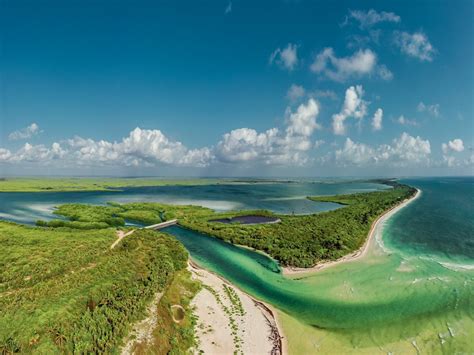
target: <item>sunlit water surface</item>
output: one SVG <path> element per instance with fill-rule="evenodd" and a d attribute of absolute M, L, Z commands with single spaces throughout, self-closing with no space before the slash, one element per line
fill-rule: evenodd
<path fill-rule="evenodd" d="M 318 183 L 305 182 L 303 183 L 214 185 L 194 186 L 170 186 L 127 188 L 117 191 L 50 192 L 22 193 L 0 193 L 0 218 L 15 221 L 21 223 L 33 223 L 38 219 L 45 219 L 58 218 L 52 214 L 55 206 L 66 203 L 77 203 L 104 204 L 108 202 L 157 202 L 183 205 L 190 204 L 203 206 L 219 211 L 246 209 L 267 209 L 279 213 L 288 213 L 303 214 L 320 212 L 338 208 L 338 204 L 313 202 L 305 198 L 310 195 L 327 195 L 370 191 L 387 188 L 387 186 L 378 184 L 361 182 L 343 183 L 332 182 Z"/>
<path fill-rule="evenodd" d="M 332 267 L 311 276 L 283 277 L 276 262 L 261 254 L 231 245 L 214 238 L 178 227 L 170 227 L 165 230 L 183 243 L 197 263 L 221 275 L 249 293 L 271 304 L 300 321 L 344 338 L 354 348 L 375 347 L 390 353 L 390 345 L 402 341 L 408 342 L 414 351 L 429 352 L 470 352 L 474 350 L 469 339 L 474 330 L 474 282 L 474 178 L 468 178 L 407 180 L 403 181 L 422 190 L 421 197 L 395 214 L 377 230 L 377 238 L 368 255 L 360 260 Z M 109 201 L 152 201 L 202 204 L 218 210 L 250 208 L 265 208 L 282 213 L 308 213 L 324 211 L 338 207 L 332 204 L 314 203 L 303 198 L 308 195 L 346 193 L 379 189 L 380 185 L 359 183 L 329 184 L 305 184 L 294 184 L 178 187 L 127 189 L 122 192 L 47 193 L 29 194 L 0 194 L 1 217 L 30 224 L 37 217 L 50 217 L 54 205 L 67 202 L 102 203 Z"/>

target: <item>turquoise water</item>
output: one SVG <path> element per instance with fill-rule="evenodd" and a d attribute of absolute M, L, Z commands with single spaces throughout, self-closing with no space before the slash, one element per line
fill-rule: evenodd
<path fill-rule="evenodd" d="M 197 263 L 221 275 L 249 293 L 270 303 L 291 316 L 329 334 L 345 339 L 354 348 L 384 347 L 387 353 L 396 342 L 405 342 L 427 353 L 440 352 L 449 353 L 474 351 L 468 337 L 474 332 L 474 224 L 474 178 L 469 178 L 404 180 L 422 190 L 421 196 L 388 220 L 377 234 L 382 243 L 374 245 L 368 256 L 353 262 L 338 265 L 315 274 L 294 279 L 283 277 L 276 262 L 261 254 L 231 245 L 211 237 L 178 227 L 170 227 L 165 230 L 183 243 Z M 301 195 L 342 193 L 375 189 L 378 185 L 342 184 L 309 184 L 257 185 L 195 187 L 177 187 L 170 189 L 128 190 L 117 194 L 100 192 L 83 194 L 71 193 L 0 194 L 0 201 L 9 202 L 8 207 L 3 203 L 0 212 L 15 217 L 15 211 L 20 211 L 22 220 L 32 221 L 33 216 L 28 214 L 27 206 L 45 202 L 57 204 L 71 201 L 101 203 L 113 197 L 117 200 L 138 200 L 144 197 L 173 203 L 172 198 L 196 201 L 210 201 L 221 206 L 239 206 L 243 208 L 268 208 L 278 212 L 304 212 L 334 208 L 323 204 L 309 207 Z"/>
<path fill-rule="evenodd" d="M 180 227 L 172 227 L 165 230 L 180 240 L 199 264 L 218 273 L 251 294 L 270 303 L 294 317 L 320 329 L 335 332 L 355 346 L 366 347 L 420 338 L 417 347 L 429 352 L 450 352 L 474 350 L 469 341 L 469 334 L 473 332 L 474 302 L 474 262 L 473 258 L 474 220 L 473 198 L 474 178 L 446 179 L 407 180 L 406 182 L 422 190 L 422 196 L 390 218 L 380 230 L 383 245 L 376 245 L 368 257 L 353 262 L 332 267 L 311 276 L 290 279 L 282 276 L 276 263 L 265 256 Z"/>
<path fill-rule="evenodd" d="M 121 191 L 48 192 L 24 193 L 0 193 L 0 218 L 26 224 L 34 223 L 38 219 L 51 219 L 54 206 L 67 203 L 77 203 L 104 204 L 108 202 L 117 202 L 121 203 L 134 202 L 157 202 L 173 204 L 192 204 L 207 207 L 219 211 L 249 209 L 266 209 L 279 213 L 295 214 L 314 213 L 339 208 L 339 205 L 330 203 L 318 203 L 305 199 L 309 195 L 327 195 L 369 191 L 387 189 L 385 185 L 363 182 L 349 182 L 341 183 L 329 181 L 327 182 L 311 182 L 268 184 L 220 185 L 190 186 L 170 186 L 126 188 Z"/>
<path fill-rule="evenodd" d="M 471 263 L 474 258 L 474 178 L 441 178 L 439 179 L 411 180 L 404 180 L 405 183 L 422 189 L 422 198 L 407 209 L 403 209 L 392 218 L 386 230 L 388 235 L 384 238 L 388 247 L 394 248 L 403 253 L 429 256 L 434 256 L 445 261 L 459 262 L 461 259 Z"/>

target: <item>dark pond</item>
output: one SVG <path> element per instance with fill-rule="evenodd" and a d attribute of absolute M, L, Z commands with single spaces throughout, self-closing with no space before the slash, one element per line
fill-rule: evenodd
<path fill-rule="evenodd" d="M 235 216 L 237 217 L 218 219 L 210 220 L 210 222 L 217 222 L 229 224 L 231 223 L 250 224 L 259 224 L 272 223 L 276 223 L 280 221 L 280 219 L 276 217 L 261 216 L 255 215 L 246 215 L 242 216 Z"/>

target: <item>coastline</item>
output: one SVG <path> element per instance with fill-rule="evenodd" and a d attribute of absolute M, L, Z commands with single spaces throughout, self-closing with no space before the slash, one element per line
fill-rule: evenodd
<path fill-rule="evenodd" d="M 190 258 L 188 262 L 189 265 L 188 269 L 203 283 L 203 279 L 211 277 L 216 279 L 224 285 L 233 288 L 252 303 L 252 307 L 244 307 L 245 313 L 250 315 L 251 323 L 246 326 L 253 325 L 253 331 L 246 330 L 246 334 L 259 333 L 256 341 L 249 340 L 248 343 L 244 340 L 243 348 L 247 347 L 247 351 L 254 352 L 257 350 L 262 353 L 263 349 L 253 349 L 255 345 L 266 348 L 268 353 L 277 355 L 288 353 L 288 346 L 287 341 L 282 332 L 282 326 L 279 322 L 277 312 L 271 305 L 256 299 L 224 278 L 212 271 L 206 269 L 200 266 Z M 205 298 L 206 300 L 198 300 L 199 293 L 198 293 L 193 301 L 204 303 L 208 314 L 210 299 L 215 297 L 210 294 L 200 298 Z M 211 343 L 215 347 L 218 343 L 215 338 L 207 339 L 201 334 L 196 334 L 200 342 L 204 342 Z M 212 318 L 205 319 L 212 326 L 213 323 L 223 329 L 223 327 L 216 318 L 214 313 Z M 209 349 L 211 354 L 216 350 Z M 223 353 L 227 353 L 224 349 L 220 349 Z M 203 288 L 200 293 L 207 289 Z M 263 340 L 266 335 L 266 341 Z M 252 349 L 248 349 L 249 345 Z M 231 353 L 230 349 L 226 349 Z M 199 275 L 200 273 L 205 275 Z"/>
<path fill-rule="evenodd" d="M 377 227 L 400 210 L 421 196 L 421 190 L 417 189 L 417 191 L 415 195 L 410 198 L 403 201 L 385 212 L 375 220 L 372 224 L 367 237 L 362 247 L 350 254 L 344 256 L 336 260 L 326 261 L 320 262 L 309 268 L 283 267 L 281 268 L 283 276 L 292 276 L 306 274 L 312 274 L 339 264 L 351 262 L 360 259 L 366 255 L 375 237 Z"/>

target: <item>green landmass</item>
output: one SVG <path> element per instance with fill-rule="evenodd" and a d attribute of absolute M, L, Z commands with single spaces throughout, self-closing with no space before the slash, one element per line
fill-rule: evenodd
<path fill-rule="evenodd" d="M 171 219 L 177 218 L 181 226 L 211 235 L 229 242 L 253 248 L 265 252 L 285 266 L 310 267 L 322 260 L 333 260 L 359 249 L 366 239 L 372 223 L 383 213 L 416 193 L 416 189 L 391 181 L 387 181 L 393 188 L 380 191 L 345 195 L 308 197 L 312 201 L 333 202 L 345 205 L 344 207 L 332 211 L 309 215 L 276 215 L 268 211 L 245 211 L 217 213 L 207 208 L 196 206 L 178 206 L 154 203 L 111 204 L 107 206 L 95 206 L 75 204 L 62 205 L 55 213 L 68 217 L 68 220 L 54 220 L 49 222 L 37 221 L 38 225 L 57 226 L 66 226 L 74 228 L 106 228 L 112 226 L 123 226 L 127 218 L 144 224 L 151 224 Z M 252 215 L 275 216 L 281 219 L 280 223 L 270 224 L 248 225 L 237 223 L 226 224 L 212 220 L 238 216 L 241 215 Z"/>
<path fill-rule="evenodd" d="M 171 186 L 197 186 L 202 185 L 233 184 L 260 184 L 289 183 L 294 181 L 269 179 L 243 179 L 221 178 L 202 178 L 186 179 L 174 178 L 170 179 L 150 178 L 50 178 L 39 178 L 0 178 L 0 192 L 56 192 L 79 191 L 115 191 L 123 188 L 138 187 Z"/>
<path fill-rule="evenodd" d="M 116 190 L 121 188 L 132 187 L 172 186 L 212 185 L 213 184 L 232 183 L 233 180 L 204 178 L 202 179 L 167 179 L 145 178 L 4 178 L 0 180 L 0 192 L 45 192 L 49 191 L 53 192 L 68 191 L 95 191 Z"/>
<path fill-rule="evenodd" d="M 182 219 L 188 216 L 201 217 L 212 215 L 213 211 L 204 207 L 188 205 L 180 206 L 157 203 L 141 202 L 135 202 L 126 204 L 112 203 L 103 206 L 82 204 L 73 203 L 60 205 L 54 212 L 56 215 L 65 217 L 68 219 L 55 219 L 48 221 L 40 220 L 36 221 L 37 226 L 46 227 L 64 227 L 80 229 L 100 229 L 114 227 L 123 227 L 128 222 L 139 223 L 145 225 L 149 225 L 158 223 L 176 218 Z"/>
<path fill-rule="evenodd" d="M 383 213 L 416 193 L 416 189 L 400 184 L 393 183 L 393 188 L 382 191 L 344 195 L 308 197 L 314 201 L 334 202 L 344 204 L 343 208 L 317 214 L 297 216 L 279 215 L 281 223 L 256 225 L 228 224 L 209 221 L 217 216 L 215 215 L 207 218 L 190 216 L 179 220 L 180 224 L 188 228 L 212 235 L 235 244 L 243 245 L 265 252 L 285 266 L 310 267 L 322 260 L 333 260 L 359 249 L 365 241 L 369 232 L 371 224 Z"/>
<path fill-rule="evenodd" d="M 116 353 L 134 323 L 145 316 L 146 308 L 157 292 L 165 292 L 164 302 L 159 307 L 161 314 L 172 313 L 167 301 L 178 287 L 182 295 L 189 298 L 196 292 L 196 284 L 191 281 L 186 270 L 188 254 L 182 245 L 172 237 L 154 231 L 140 230 L 122 240 L 113 250 L 109 247 L 117 239 L 115 229 L 94 229 L 86 231 L 68 228 L 43 228 L 22 226 L 12 223 L 0 222 L 0 321 L 0 354 L 23 353 Z M 168 317 L 164 317 L 159 321 L 163 333 L 155 334 L 155 341 L 167 349 L 183 353 L 193 345 L 194 322 L 190 320 L 177 324 Z M 186 305 L 186 299 L 173 298 L 173 302 Z M 177 343 L 168 344 L 170 339 L 178 339 Z"/>
<path fill-rule="evenodd" d="M 308 267 L 323 259 L 334 259 L 356 250 L 363 244 L 373 221 L 384 212 L 414 194 L 416 190 L 408 186 L 390 182 L 393 188 L 382 191 L 345 195 L 308 197 L 312 200 L 334 202 L 346 205 L 334 211 L 304 216 L 277 215 L 265 210 L 218 213 L 200 206 L 179 206 L 156 203 L 112 203 L 102 206 L 78 204 L 60 205 L 54 212 L 62 219 L 37 222 L 38 227 L 29 227 L 0 221 L 0 307 L 2 314 L 0 321 L 0 352 L 5 353 L 21 352 L 56 353 L 110 353 L 118 352 L 134 323 L 145 317 L 147 306 L 158 292 L 164 293 L 157 308 L 159 318 L 151 343 L 135 345 L 135 350 L 143 354 L 159 348 L 162 353 L 184 353 L 195 345 L 194 332 L 195 321 L 188 303 L 201 286 L 191 279 L 186 269 L 188 255 L 181 243 L 163 233 L 140 229 L 122 240 L 113 250 L 109 247 L 116 240 L 116 229 L 127 229 L 126 222 L 152 224 L 176 218 L 182 226 L 206 233 L 229 242 L 264 251 L 284 265 Z M 228 224 L 212 221 L 221 218 L 234 217 L 240 215 L 278 216 L 282 222 L 275 224 L 247 225 L 236 223 Z M 179 322 L 173 319 L 173 305 L 180 305 L 184 311 Z"/>

